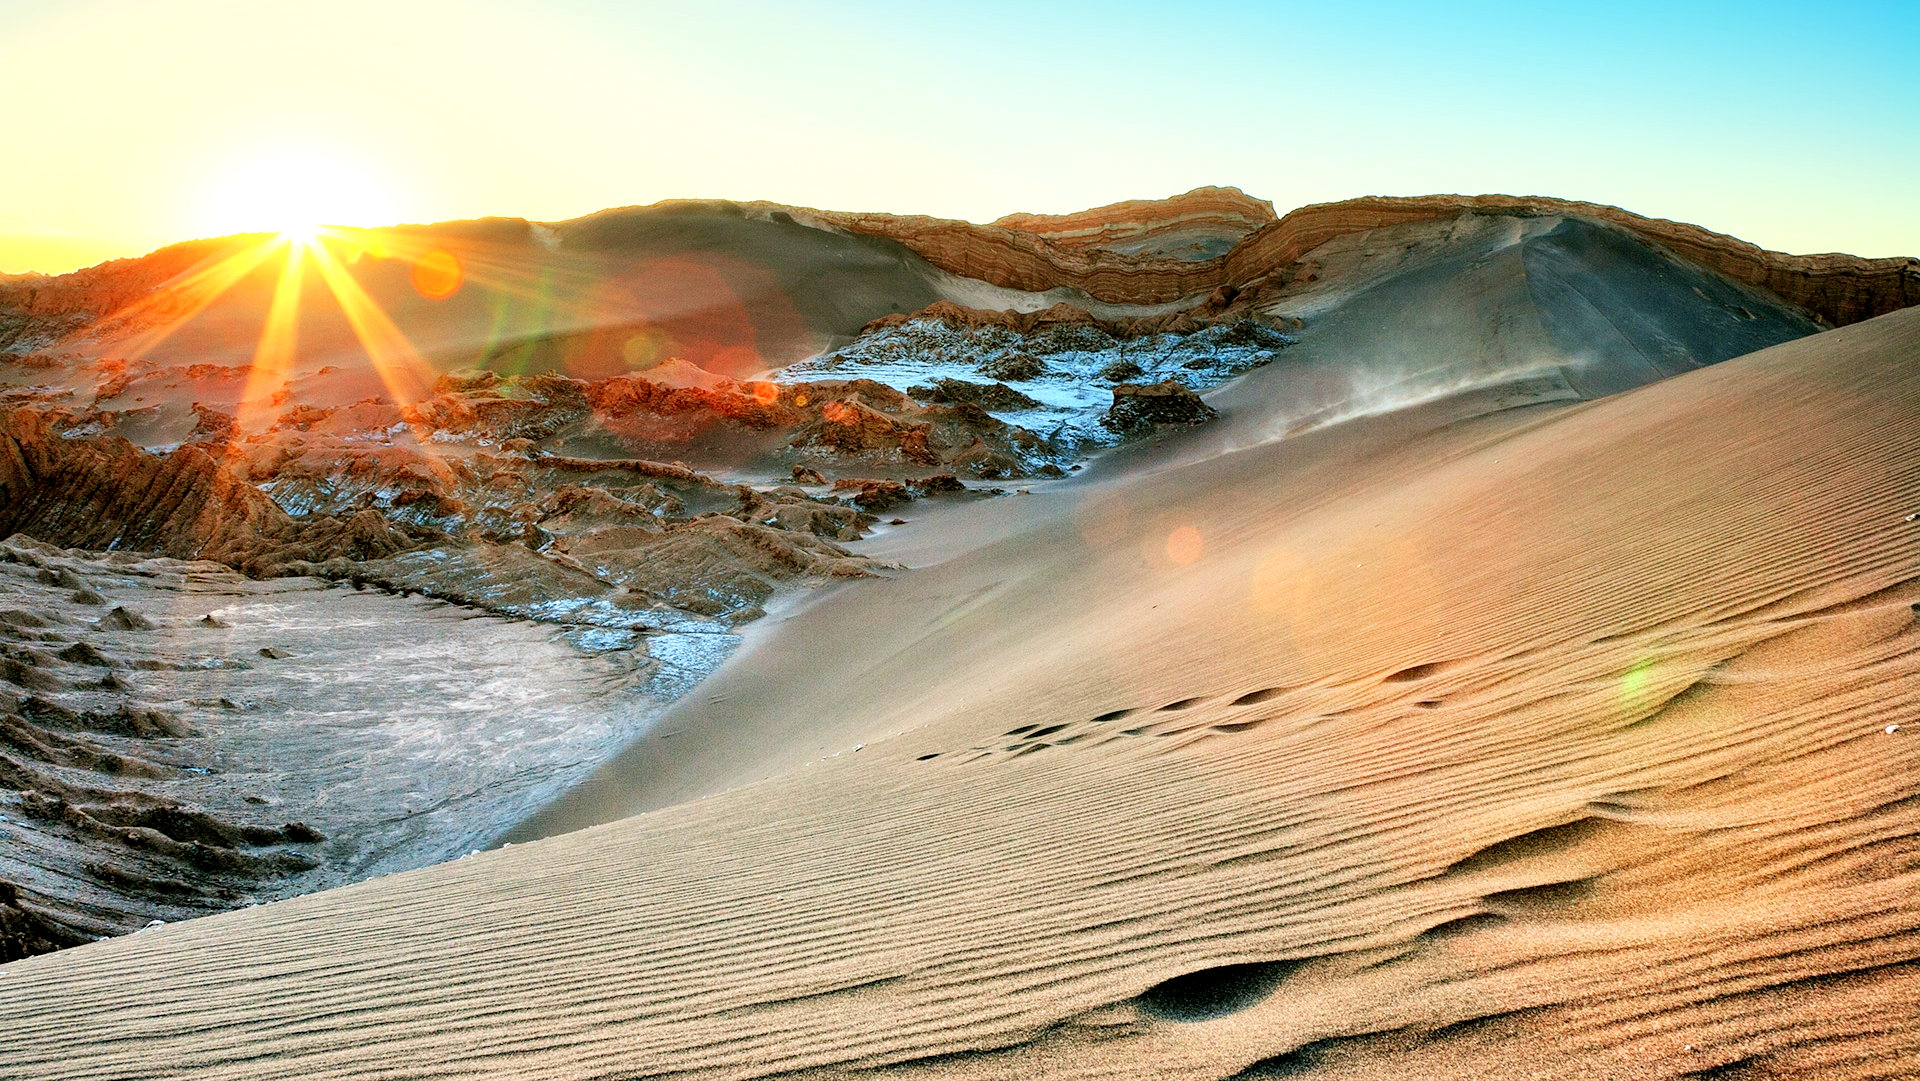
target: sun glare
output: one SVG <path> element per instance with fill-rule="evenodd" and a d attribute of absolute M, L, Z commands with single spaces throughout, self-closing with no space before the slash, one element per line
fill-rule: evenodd
<path fill-rule="evenodd" d="M 287 150 L 248 155 L 221 171 L 211 186 L 204 218 L 207 232 L 214 235 L 249 232 L 274 232 L 292 244 L 309 245 L 324 225 L 376 226 L 393 223 L 399 215 L 390 191 L 377 180 L 373 172 L 343 157 L 309 150 Z"/>
<path fill-rule="evenodd" d="M 222 248 L 163 290 L 121 313 L 128 318 L 145 308 L 157 323 L 138 340 L 135 356 L 150 349 L 269 259 L 278 256 L 280 269 L 249 372 L 235 431 L 265 429 L 282 402 L 277 395 L 297 368 L 303 292 L 312 279 L 335 301 L 392 401 L 403 408 L 426 396 L 434 382 L 434 374 L 400 328 L 348 268 L 369 251 L 410 262 L 413 287 L 428 299 L 443 300 L 459 291 L 467 269 L 454 253 L 426 244 L 389 246 L 372 228 L 395 221 L 394 204 L 369 171 L 354 168 L 343 159 L 302 151 L 257 154 L 221 171 L 208 189 L 206 235 L 264 234 L 264 238 Z"/>

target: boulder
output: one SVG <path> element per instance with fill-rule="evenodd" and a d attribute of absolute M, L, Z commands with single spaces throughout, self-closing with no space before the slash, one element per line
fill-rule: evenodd
<path fill-rule="evenodd" d="M 869 512 L 876 512 L 910 501 L 913 496 L 907 485 L 897 480 L 848 478 L 836 481 L 834 487 L 836 491 L 847 491 L 852 493 L 849 498 L 854 505 Z"/>
<path fill-rule="evenodd" d="M 914 387 L 909 392 L 912 396 L 923 401 L 951 404 L 969 404 L 988 411 L 1018 411 L 1039 408 L 1040 402 L 1002 383 L 983 384 L 950 378 L 936 379 L 931 385 Z"/>
<path fill-rule="evenodd" d="M 1120 384 L 1113 387 L 1114 401 L 1103 421 L 1107 427 L 1124 434 L 1139 433 L 1161 424 L 1197 424 L 1213 419 L 1218 414 L 1193 391 L 1178 383 L 1170 381 L 1152 384 Z"/>
<path fill-rule="evenodd" d="M 981 363 L 980 370 L 982 374 L 997 381 L 1029 381 L 1040 377 L 1047 372 L 1046 364 L 1029 353 L 1017 350 L 1011 350 Z"/>

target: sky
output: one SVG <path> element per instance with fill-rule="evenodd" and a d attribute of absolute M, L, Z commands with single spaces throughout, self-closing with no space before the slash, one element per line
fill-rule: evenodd
<path fill-rule="evenodd" d="M 59 272 L 189 238 L 314 223 L 372 225 L 503 215 L 548 220 L 679 197 L 760 199 L 833 209 L 924 213 L 984 222 L 1014 210 L 1057 212 L 1217 184 L 1235 186 L 1287 208 L 1362 195 L 1497 192 L 1578 198 L 1699 224 L 1779 250 L 1920 255 L 1920 3 L 1400 3 L 826 3 L 359 0 L 309 4 L 179 0 L 0 0 L 0 90 L 7 104 L 0 175 L 0 272 Z"/>

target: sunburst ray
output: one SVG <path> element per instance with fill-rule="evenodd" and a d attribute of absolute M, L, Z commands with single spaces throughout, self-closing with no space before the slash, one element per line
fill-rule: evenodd
<path fill-rule="evenodd" d="M 267 427 L 280 410 L 271 397 L 291 372 L 297 349 L 299 312 L 308 244 L 289 239 L 286 245 L 286 256 L 249 370 L 245 390 L 238 406 L 234 436 L 236 440 L 245 432 Z"/>
<path fill-rule="evenodd" d="M 388 393 L 403 410 L 431 395 L 435 374 L 398 327 L 329 250 L 324 237 L 308 249 L 323 281 L 333 295 Z"/>
<path fill-rule="evenodd" d="M 171 280 L 155 292 L 116 311 L 101 321 L 101 326 L 109 329 L 145 323 L 124 345 L 124 355 L 129 359 L 138 359 L 150 352 L 263 263 L 274 250 L 279 238 L 270 238 L 218 256 L 211 256 Z"/>

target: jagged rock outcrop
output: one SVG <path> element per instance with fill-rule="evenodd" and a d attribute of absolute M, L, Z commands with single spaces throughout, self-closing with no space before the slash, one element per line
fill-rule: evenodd
<path fill-rule="evenodd" d="M 1113 402 L 1103 422 L 1111 428 L 1122 433 L 1135 433 L 1147 430 L 1158 424 L 1199 424 L 1216 417 L 1217 413 L 1191 390 L 1175 382 L 1162 382 L 1153 384 L 1118 384 L 1112 388 Z"/>
<path fill-rule="evenodd" d="M 994 220 L 994 226 L 1044 237 L 1061 246 L 1077 250 L 1101 249 L 1136 256 L 1197 260 L 1224 254 L 1252 232 L 1277 219 L 1272 203 L 1249 196 L 1237 188 L 1208 186 L 1166 199 L 1124 201 L 1073 213 L 1056 215 L 1015 213 Z"/>
<path fill-rule="evenodd" d="M 862 510 L 876 512 L 909 502 L 913 496 L 907 485 L 901 481 L 885 479 L 844 478 L 835 482 L 834 490 L 850 492 L 850 501 Z"/>
<path fill-rule="evenodd" d="M 318 866 L 322 832 L 271 813 L 264 798 L 240 803 L 247 812 L 198 802 L 184 788 L 208 792 L 224 784 L 190 746 L 206 733 L 180 714 L 179 709 L 239 710 L 230 698 L 183 700 L 166 695 L 154 673 L 190 671 L 193 665 L 166 655 L 166 635 L 153 620 L 122 604 L 101 619 L 67 591 L 96 582 L 128 600 L 129 582 L 166 583 L 146 596 L 174 601 L 192 594 L 187 575 L 206 575 L 206 565 L 146 559 L 130 553 L 84 553 L 15 535 L 0 541 L 0 806 L 8 843 L 0 848 L 0 963 L 139 928 L 156 916 L 169 920 L 235 907 L 254 893 Z M 221 672 L 244 672 L 245 662 L 226 659 Z"/>
<path fill-rule="evenodd" d="M 386 557 L 413 544 L 376 513 L 297 521 L 201 447 L 187 444 L 164 456 L 146 453 L 122 438 L 66 439 L 33 410 L 16 410 L 0 416 L 0 536 L 23 533 L 67 547 L 158 552 L 174 558 L 214 560 L 255 576 L 269 575 L 291 561 L 320 561 L 339 556 L 355 559 Z"/>
<path fill-rule="evenodd" d="M 154 293 L 162 285 L 211 259 L 250 247 L 265 238 L 259 234 L 242 234 L 223 238 L 188 241 L 169 245 L 143 256 L 112 260 L 64 275 L 23 275 L 0 281 L 0 306 L 38 315 L 54 315 L 72 313 L 102 314 L 125 307 Z"/>
<path fill-rule="evenodd" d="M 971 404 L 988 411 L 1018 411 L 1036 408 L 1041 404 L 1034 399 L 999 382 L 985 384 L 950 378 L 939 378 L 926 385 L 909 389 L 910 395 L 924 401 L 952 404 Z"/>
<path fill-rule="evenodd" d="M 571 558 L 599 579 L 635 593 L 657 598 L 683 611 L 742 623 L 763 614 L 761 607 L 783 583 L 806 579 L 866 577 L 879 565 L 809 531 L 792 530 L 714 512 L 669 525 L 656 536 L 631 539 L 586 538 L 572 546 Z"/>
<path fill-rule="evenodd" d="M 696 446 L 732 445 L 779 469 L 790 469 L 796 456 L 804 467 L 838 469 L 858 457 L 862 468 L 914 468 L 932 465 L 966 466 L 954 456 L 972 446 L 988 446 L 1002 475 L 1039 450 L 1035 435 L 987 415 L 968 401 L 935 398 L 924 404 L 902 391 L 870 379 L 826 379 L 798 383 L 711 378 L 707 386 L 674 386 L 653 379 L 651 370 L 587 382 L 548 374 L 473 382 L 471 390 L 444 379 L 440 393 L 397 412 L 341 421 L 342 409 L 289 412 L 278 427 L 297 415 L 302 429 L 337 436 L 374 433 L 403 417 L 419 432 L 486 440 L 509 449 L 553 451 L 570 443 L 614 441 L 633 454 L 679 455 Z M 316 456 L 308 444 L 296 456 L 312 460 L 307 478 L 338 471 L 324 461 L 329 456 L 369 460 L 354 483 L 362 489 L 420 489 L 422 498 L 452 498 L 463 466 L 454 461 L 440 480 L 418 475 L 425 464 L 413 453 L 385 466 L 371 460 L 396 451 L 361 440 L 332 440 Z M 235 451 L 249 458 L 247 478 L 257 482 L 286 477 L 294 449 L 285 438 L 266 443 L 254 438 Z M 1061 325 L 1092 327 L 1085 312 L 1062 305 Z M 1015 399 L 1003 396 L 984 408 L 1003 408 Z M 957 319 L 974 311 L 948 304 Z"/>

